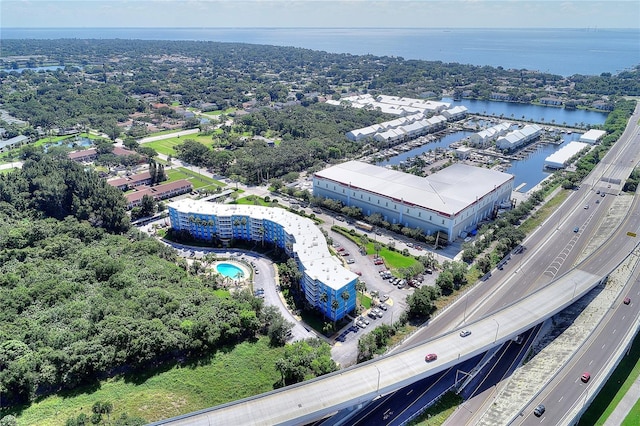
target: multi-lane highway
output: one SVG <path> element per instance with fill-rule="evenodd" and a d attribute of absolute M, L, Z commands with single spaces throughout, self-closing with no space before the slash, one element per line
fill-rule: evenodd
<path fill-rule="evenodd" d="M 584 258 L 586 249 L 598 247 L 598 252 L 581 263 L 578 267 L 596 274 L 606 273 L 612 266 L 611 260 L 620 258 L 621 254 L 628 253 L 637 243 L 637 239 L 625 233 L 636 233 L 640 228 L 638 199 L 624 213 L 613 209 L 613 202 L 633 167 L 638 163 L 640 143 L 639 113 L 637 108 L 620 140 L 585 181 L 579 191 L 572 194 L 564 205 L 533 235 L 526 242 L 527 247 L 532 247 L 525 261 L 514 256 L 503 272 L 499 270 L 496 278 L 505 277 L 501 283 L 495 283 L 490 289 L 478 287 L 473 292 L 495 292 L 495 297 L 478 305 L 476 309 L 467 309 L 466 317 L 494 309 L 518 297 L 519 292 L 532 291 L 547 280 L 553 273 L 560 273 L 572 267 L 577 260 Z M 605 343 L 599 341 L 594 343 L 590 340 L 583 344 L 578 356 L 590 358 L 586 363 L 574 357 L 556 376 L 555 380 L 564 383 L 572 383 L 582 374 L 581 369 L 588 370 L 593 365 L 598 366 L 598 372 L 593 374 L 594 380 L 585 389 L 594 388 L 598 383 L 599 374 L 610 367 L 604 360 L 611 360 L 626 330 L 636 330 L 638 325 L 636 314 L 639 310 L 633 309 L 630 315 L 626 315 L 623 321 L 603 320 L 592 335 L 609 341 Z M 531 413 L 538 403 L 555 400 L 551 414 L 547 411 L 542 419 L 553 421 L 553 411 L 560 410 L 565 416 L 556 423 L 565 425 L 570 408 L 579 408 L 595 395 L 595 390 L 581 392 L 579 386 L 567 389 L 552 382 L 545 389 L 558 389 L 554 392 L 546 390 L 535 397 L 528 406 L 522 408 L 522 413 Z M 460 410 L 448 424 L 473 424 L 464 411 Z M 623 307 L 619 297 L 612 308 L 611 316 Z M 519 416 L 513 419 L 513 425 L 524 420 Z M 456 311 L 449 314 L 456 324 Z M 560 239 L 553 240 L 554 236 L 565 236 L 565 242 Z M 527 422 L 534 422 L 537 417 L 526 417 Z M 579 232 L 571 235 L 576 225 L 580 228 Z M 471 292 L 469 297 L 481 297 Z M 483 401 L 476 401 L 475 405 L 481 405 Z M 458 307 L 457 317 L 462 315 Z M 616 220 L 617 214 L 622 220 Z"/>
<path fill-rule="evenodd" d="M 625 233 L 640 230 L 640 215 L 630 214 L 614 236 L 608 236 L 603 245 L 575 269 L 570 268 L 587 244 L 587 236 L 596 231 L 598 223 L 606 218 L 609 203 L 605 195 L 597 208 L 583 209 L 583 203 L 594 195 L 595 188 L 602 187 L 599 183 L 589 188 L 585 186 L 571 195 L 561 208 L 526 244 L 530 249 L 522 256 L 524 260 L 514 259 L 502 271 L 480 286 L 471 299 L 454 305 L 413 339 L 412 343 L 423 342 L 401 352 L 311 381 L 254 397 L 162 422 L 157 424 L 298 424 L 317 419 L 339 409 L 365 403 L 378 395 L 387 393 L 420 379 L 447 369 L 496 345 L 509 339 L 543 319 L 553 315 L 579 298 L 600 282 L 600 278 L 609 274 L 636 245 L 636 241 Z M 623 139 L 612 149 L 604 163 L 596 171 L 597 183 L 603 178 L 610 182 L 610 176 L 624 176 L 638 157 L 638 144 L 628 143 L 632 139 L 638 138 L 638 128 L 634 125 L 633 134 Z M 473 334 L 464 339 L 455 331 L 441 335 L 443 330 L 450 329 L 465 319 Z M 423 358 L 427 352 L 436 352 L 439 358 L 429 364 Z M 617 184 L 613 182 L 605 185 L 611 196 Z M 489 288 L 496 296 L 489 298 L 482 291 Z M 553 271 L 548 270 L 554 262 L 560 263 Z M 532 294 L 516 302 L 512 301 L 528 293 Z M 632 122 L 637 123 L 639 115 L 637 110 Z M 507 279 L 509 274 L 518 277 L 514 280 Z M 475 301 L 492 300 L 479 305 Z M 428 340 L 434 333 L 440 336 Z M 632 211 L 638 211 L 635 202 Z M 625 169 L 622 160 L 628 163 Z"/>

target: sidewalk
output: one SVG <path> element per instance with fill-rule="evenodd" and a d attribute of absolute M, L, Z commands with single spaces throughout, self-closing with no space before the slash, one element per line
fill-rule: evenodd
<path fill-rule="evenodd" d="M 622 399 L 617 405 L 604 424 L 604 426 L 620 426 L 632 408 L 640 398 L 640 377 L 638 377 Z"/>

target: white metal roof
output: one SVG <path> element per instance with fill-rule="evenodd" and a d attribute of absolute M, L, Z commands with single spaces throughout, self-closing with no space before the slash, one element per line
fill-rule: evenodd
<path fill-rule="evenodd" d="M 573 141 L 561 148 L 557 151 L 547 157 L 544 162 L 545 166 L 553 168 L 559 168 L 564 167 L 569 159 L 579 153 L 579 152 L 590 144 L 585 143 Z"/>
<path fill-rule="evenodd" d="M 513 179 L 513 175 L 493 170 L 460 164 L 455 164 L 427 177 L 421 177 L 357 161 L 350 161 L 326 169 L 316 173 L 315 177 L 333 180 L 374 193 L 413 204 L 431 210 L 449 215 L 455 215 L 489 192 Z"/>
<path fill-rule="evenodd" d="M 580 141 L 583 142 L 594 143 L 596 142 L 602 137 L 606 134 L 606 131 L 594 129 L 591 129 L 588 131 L 580 137 Z"/>

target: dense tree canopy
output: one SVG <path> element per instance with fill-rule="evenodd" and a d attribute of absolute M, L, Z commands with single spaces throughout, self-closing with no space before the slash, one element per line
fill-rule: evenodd
<path fill-rule="evenodd" d="M 129 226 L 125 202 L 121 191 L 110 186 L 92 170 L 88 170 L 78 163 L 67 159 L 56 158 L 51 156 L 38 154 L 26 159 L 21 170 L 0 175 L 0 200 L 13 206 L 15 210 L 38 217 L 50 217 L 62 219 L 68 216 L 73 216 L 80 220 L 85 220 L 108 231 L 119 233 L 126 231 Z"/>
<path fill-rule="evenodd" d="M 190 273 L 183 259 L 177 258 L 174 250 L 128 227 L 121 193 L 107 185 L 94 173 L 73 162 L 44 155 L 26 160 L 22 170 L 0 176 L 0 373 L 3 404 L 24 402 L 37 395 L 75 386 L 116 371 L 152 365 L 177 354 L 196 356 L 221 346 L 250 338 L 271 325 L 273 343 L 282 344 L 282 336 L 290 326 L 274 311 L 262 312 L 262 301 L 247 291 L 230 294 L 216 290 L 215 281 Z"/>

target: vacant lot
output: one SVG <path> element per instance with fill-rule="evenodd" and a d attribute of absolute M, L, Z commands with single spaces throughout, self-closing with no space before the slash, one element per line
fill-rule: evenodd
<path fill-rule="evenodd" d="M 171 182 L 182 179 L 186 179 L 191 182 L 195 190 L 203 189 L 211 192 L 215 192 L 217 188 L 226 186 L 226 184 L 183 167 L 167 170 L 166 171 L 168 181 Z"/>
<path fill-rule="evenodd" d="M 175 156 L 177 153 L 175 149 L 176 146 L 181 144 L 188 139 L 194 140 L 209 147 L 213 145 L 214 142 L 211 135 L 194 134 L 181 137 L 174 137 L 151 142 L 147 142 L 142 145 L 150 147 L 160 153 L 169 156 Z"/>
<path fill-rule="evenodd" d="M 34 403 L 18 415 L 18 425 L 62 425 L 71 417 L 75 418 L 81 413 L 85 413 L 90 418 L 92 405 L 96 402 L 110 402 L 114 405 L 110 418 L 115 420 L 123 413 L 133 416 L 143 417 L 146 421 L 154 421 L 198 410 L 271 390 L 280 377 L 274 366 L 276 359 L 282 356 L 284 349 L 270 347 L 266 338 L 262 338 L 254 343 L 243 343 L 232 348 L 225 348 L 194 364 L 171 366 L 145 374 L 116 378 L 101 382 L 94 387 L 79 389 L 73 393 L 45 398 Z"/>

